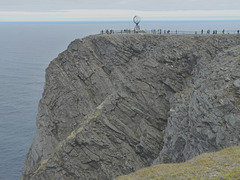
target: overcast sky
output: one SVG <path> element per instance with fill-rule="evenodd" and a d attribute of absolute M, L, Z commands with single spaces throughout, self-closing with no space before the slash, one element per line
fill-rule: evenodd
<path fill-rule="evenodd" d="M 187 20 L 240 20 L 240 0 L 185 0 L 181 1 L 177 0 L 123 0 L 49 0 L 0 0 L 0 21 L 122 21 L 131 20 L 134 15 L 138 15 L 142 17 L 143 20 Z"/>

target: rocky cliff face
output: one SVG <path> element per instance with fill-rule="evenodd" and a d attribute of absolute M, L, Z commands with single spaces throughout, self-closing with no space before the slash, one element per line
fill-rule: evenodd
<path fill-rule="evenodd" d="M 192 74 L 189 86 L 185 90 L 175 94 L 173 98 L 170 99 L 170 113 L 164 139 L 164 147 L 155 163 L 180 162 L 190 159 L 204 152 L 215 151 L 231 146 L 240 145 L 240 45 L 222 52 L 218 52 L 217 55 L 210 59 L 203 59 L 197 63 L 197 65 Z"/>
<path fill-rule="evenodd" d="M 216 150 L 225 147 L 238 144 L 240 140 L 239 133 L 239 103 L 239 52 L 240 37 L 236 35 L 201 36 L 197 35 L 174 35 L 170 36 L 131 34 L 127 35 L 97 35 L 73 41 L 65 51 L 52 61 L 46 71 L 46 79 L 43 96 L 39 104 L 39 111 L 37 119 L 37 132 L 27 157 L 23 171 L 23 179 L 112 179 L 116 176 L 129 173 L 146 166 L 159 162 L 176 162 L 183 161 L 203 152 Z"/>

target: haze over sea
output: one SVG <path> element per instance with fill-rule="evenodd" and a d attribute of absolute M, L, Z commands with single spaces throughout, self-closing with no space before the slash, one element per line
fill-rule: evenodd
<path fill-rule="evenodd" d="M 45 70 L 50 62 L 61 52 L 66 49 L 70 42 L 77 38 L 81 38 L 88 35 L 95 34 L 99 34 L 101 30 L 110 29 L 120 30 L 123 29 L 133 29 L 135 25 L 131 22 L 123 22 L 115 23 L 111 22 L 93 23 L 61 23 L 0 23 L 0 111 L 0 180 L 16 180 L 21 178 L 21 172 L 24 165 L 25 158 L 35 133 L 36 127 L 35 123 L 38 109 L 38 101 L 40 100 L 44 85 Z M 240 21 L 226 22 L 228 21 L 218 22 L 210 21 L 212 22 L 146 22 L 140 23 L 141 29 L 158 29 L 176 31 L 199 31 L 202 29 L 218 30 L 218 33 L 224 29 L 226 33 L 229 30 L 236 30 L 240 29 Z"/>

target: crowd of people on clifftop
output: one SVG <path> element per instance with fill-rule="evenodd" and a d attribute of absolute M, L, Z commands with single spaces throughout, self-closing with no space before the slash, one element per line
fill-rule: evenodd
<path fill-rule="evenodd" d="M 117 33 L 122 33 L 120 34 L 125 33 L 130 33 L 128 34 L 133 33 L 139 33 L 134 29 L 135 30 L 127 29 L 122 29 L 124 30 L 117 31 Z M 103 30 L 101 30 L 100 34 L 114 34 L 115 32 L 112 28 L 111 30 L 106 29 L 105 31 Z"/>
<path fill-rule="evenodd" d="M 134 30 L 129 29 L 125 29 L 118 31 L 116 31 L 112 29 L 109 30 L 107 29 L 105 30 L 101 30 L 100 34 L 116 34 L 114 33 L 122 34 L 139 33 L 139 32 L 134 29 Z M 140 31 L 144 33 L 159 34 L 170 34 L 171 31 L 169 30 L 155 29 L 151 29 L 153 30 L 147 31 L 148 30 L 142 31 Z M 175 30 L 177 31 L 172 31 L 171 35 L 172 34 L 198 34 L 198 32 L 196 31 L 181 31 Z M 228 30 L 227 33 L 226 32 L 224 28 L 221 32 L 223 34 L 234 34 L 237 32 L 238 35 L 240 32 L 240 30 L 235 31 L 231 31 L 231 33 Z M 202 29 L 200 32 L 200 34 L 211 34 L 211 33 L 210 29 L 209 29 L 205 31 Z M 218 31 L 213 29 L 212 34 L 218 34 Z"/>

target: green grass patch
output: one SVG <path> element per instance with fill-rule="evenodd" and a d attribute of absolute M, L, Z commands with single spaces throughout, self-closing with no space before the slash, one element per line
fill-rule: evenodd
<path fill-rule="evenodd" d="M 116 178 L 116 180 L 150 180 L 148 179 L 155 180 L 185 180 L 189 179 L 204 180 L 210 179 L 213 180 L 217 180 L 221 179 L 228 180 L 240 180 L 240 147 L 232 147 L 213 153 L 205 153 L 194 158 L 184 163 L 174 164 L 162 164 L 146 168 L 141 169 L 135 172 L 128 175 Z"/>

